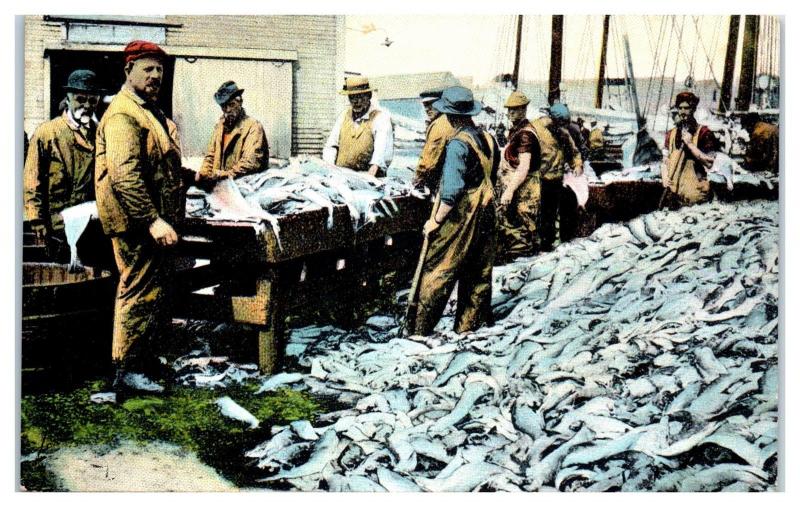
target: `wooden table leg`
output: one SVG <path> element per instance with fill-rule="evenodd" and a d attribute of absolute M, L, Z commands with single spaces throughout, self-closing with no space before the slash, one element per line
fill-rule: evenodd
<path fill-rule="evenodd" d="M 282 295 L 279 289 L 279 282 L 277 278 L 260 278 L 256 283 L 256 294 L 252 296 L 235 296 L 231 297 L 234 321 L 257 326 L 258 334 L 258 362 L 261 373 L 272 374 L 278 369 L 284 340 L 284 321 Z"/>

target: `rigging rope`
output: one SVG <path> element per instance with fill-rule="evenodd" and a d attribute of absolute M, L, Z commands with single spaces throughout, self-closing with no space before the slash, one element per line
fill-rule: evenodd
<path fill-rule="evenodd" d="M 661 73 L 658 92 L 655 109 L 653 113 L 652 130 L 655 131 L 658 114 L 658 109 L 661 103 L 665 78 L 666 80 L 666 70 L 670 54 L 672 37 L 669 37 L 667 41 L 667 47 L 664 56 L 664 61 Z M 664 16 L 663 21 L 666 29 L 666 23 L 669 18 Z M 669 96 L 666 101 L 669 102 L 670 98 Z M 674 23 L 674 19 L 669 20 Z M 668 106 L 666 110 L 670 110 Z M 673 80 L 673 86 L 674 84 L 674 78 Z"/>
<path fill-rule="evenodd" d="M 696 30 L 697 38 L 699 44 L 702 48 L 707 62 L 707 69 L 710 69 L 711 75 L 716 87 L 720 89 L 720 84 L 713 70 L 713 66 L 709 54 L 704 45 L 702 39 L 702 33 L 698 24 L 696 17 L 693 16 L 694 25 Z"/>
<path fill-rule="evenodd" d="M 670 100 L 674 95 L 675 83 L 675 79 L 677 70 L 679 55 L 676 51 L 675 64 L 673 71 L 672 85 L 669 96 Z M 679 48 L 682 49 L 681 44 L 682 38 L 685 22 L 685 16 L 682 16 L 680 29 L 678 35 L 678 40 Z M 670 108 L 667 109 L 665 130 L 669 130 L 669 123 L 671 119 Z M 674 15 L 672 24 L 673 32 L 674 32 L 676 28 L 675 26 Z"/>

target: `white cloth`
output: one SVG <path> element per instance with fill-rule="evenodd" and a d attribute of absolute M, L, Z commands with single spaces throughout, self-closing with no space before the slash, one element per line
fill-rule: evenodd
<path fill-rule="evenodd" d="M 371 112 L 376 110 L 380 112 L 372 123 L 372 132 L 374 140 L 374 147 L 370 165 L 375 165 L 386 170 L 391 163 L 393 156 L 394 133 L 390 113 L 371 104 L 367 112 L 354 121 L 357 125 L 367 121 Z M 345 117 L 348 113 L 349 108 L 340 115 L 330 133 L 323 151 L 323 161 L 334 165 L 338 153 L 340 132 Z"/>

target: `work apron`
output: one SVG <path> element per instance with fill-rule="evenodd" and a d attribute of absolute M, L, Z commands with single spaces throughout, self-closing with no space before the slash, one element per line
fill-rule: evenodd
<path fill-rule="evenodd" d="M 538 249 L 538 241 L 537 237 L 541 198 L 541 174 L 538 168 L 530 167 L 526 178 L 516 190 L 510 205 L 505 209 L 500 209 L 498 200 L 497 229 L 497 238 L 498 255 L 505 260 L 510 260 L 516 257 L 526 255 L 532 255 Z M 516 169 L 503 157 L 500 163 L 496 195 L 500 196 L 504 192 Z M 521 129 L 532 133 L 538 139 L 536 132 L 532 127 Z M 535 161 L 531 160 L 531 166 Z"/>
<path fill-rule="evenodd" d="M 493 203 L 494 195 L 491 177 L 494 154 L 487 157 L 469 135 L 461 131 L 455 137 L 468 145 L 477 155 L 484 173 L 484 178 L 480 185 L 465 192 L 439 228 L 431 233 L 419 285 L 419 304 L 414 325 L 414 334 L 427 335 L 431 333 L 441 317 L 454 285 L 458 282 L 457 308 L 454 329 L 459 333 L 471 330 L 491 321 L 491 277 L 495 246 L 495 211 Z M 435 216 L 441 201 L 441 194 L 437 194 L 431 217 Z M 489 147 L 493 145 L 491 137 L 484 132 Z"/>
<path fill-rule="evenodd" d="M 697 204 L 708 200 L 710 191 L 708 181 L 699 179 L 695 170 L 696 159 L 687 156 L 685 150 L 676 148 L 678 129 L 673 129 L 670 133 L 668 149 L 669 153 L 666 161 L 668 188 L 672 193 L 676 194 L 683 204 Z M 697 145 L 699 140 L 700 128 L 698 127 L 692 139 L 693 144 Z"/>

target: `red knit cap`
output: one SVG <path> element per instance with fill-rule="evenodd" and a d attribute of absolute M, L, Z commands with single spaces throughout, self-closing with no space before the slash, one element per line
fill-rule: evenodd
<path fill-rule="evenodd" d="M 679 93 L 678 93 L 675 99 L 675 107 L 677 107 L 683 102 L 687 102 L 690 106 L 690 107 L 694 108 L 698 105 L 700 100 L 698 96 L 693 93 L 689 91 L 684 91 Z"/>
<path fill-rule="evenodd" d="M 129 43 L 125 48 L 124 52 L 126 64 L 135 60 L 146 57 L 162 60 L 167 56 L 163 49 L 156 44 L 148 41 L 136 40 Z"/>

